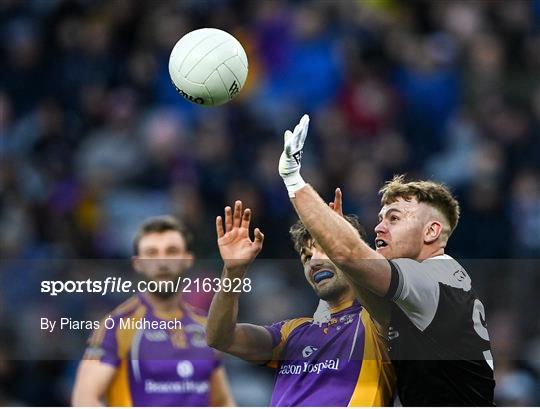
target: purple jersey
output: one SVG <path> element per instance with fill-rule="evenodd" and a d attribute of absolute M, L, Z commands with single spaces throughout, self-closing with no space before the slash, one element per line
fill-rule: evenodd
<path fill-rule="evenodd" d="M 107 394 L 107 405 L 112 406 L 208 406 L 210 402 L 210 379 L 214 371 L 220 364 L 215 351 L 207 346 L 205 338 L 205 317 L 196 313 L 190 306 L 183 304 L 176 313 L 166 316 L 155 312 L 142 294 L 131 298 L 117 308 L 110 316 L 114 321 L 114 328 L 106 329 L 104 320 L 89 340 L 89 346 L 85 355 L 85 359 L 97 359 L 118 368 Z M 172 325 L 165 329 L 165 323 L 171 324 L 175 320 L 181 323 L 181 328 Z M 143 322 L 149 325 L 140 329 Z"/>
<path fill-rule="evenodd" d="M 276 369 L 276 378 L 271 402 L 272 406 L 382 406 L 391 404 L 395 379 L 394 373 L 386 354 L 382 339 L 368 314 L 358 303 L 354 302 L 331 310 L 332 314 L 330 322 L 321 326 L 314 324 L 312 318 L 301 318 L 280 322 L 266 327 L 272 334 L 275 360 L 268 365 Z"/>

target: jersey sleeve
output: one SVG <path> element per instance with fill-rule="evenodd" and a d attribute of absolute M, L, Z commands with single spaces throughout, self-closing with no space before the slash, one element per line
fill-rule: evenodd
<path fill-rule="evenodd" d="M 272 338 L 272 349 L 273 347 L 272 360 L 265 365 L 273 368 L 277 368 L 278 363 L 283 353 L 286 344 L 289 337 L 293 331 L 305 323 L 314 321 L 312 318 L 298 318 L 294 319 L 282 321 L 263 327 L 268 330 Z"/>
<path fill-rule="evenodd" d="M 272 340 L 272 359 L 265 364 L 267 366 L 271 368 L 277 368 L 280 357 L 283 347 L 284 341 L 282 337 L 282 330 L 287 321 L 281 321 L 263 327 L 270 333 Z"/>
<path fill-rule="evenodd" d="M 120 365 L 121 360 L 118 351 L 118 345 L 115 328 L 117 327 L 116 322 L 113 328 L 109 329 L 105 327 L 104 321 L 101 320 L 100 327 L 93 332 L 87 342 L 87 346 L 83 359 L 89 359 L 98 360 L 103 363 L 109 364 L 116 367 Z"/>
<path fill-rule="evenodd" d="M 281 331 L 283 327 L 287 322 L 288 321 L 279 321 L 281 322 L 274 323 L 270 325 L 264 326 L 264 327 L 270 334 L 272 338 L 272 348 L 276 348 L 280 343 L 282 339 L 282 336 Z"/>
<path fill-rule="evenodd" d="M 440 291 L 439 284 L 433 271 L 436 266 L 434 263 L 424 262 L 420 262 L 410 259 L 396 259 L 390 261 L 391 269 L 391 282 L 385 298 L 391 299 L 406 315 L 417 328 L 423 331 L 427 328 L 434 318 L 438 306 Z"/>

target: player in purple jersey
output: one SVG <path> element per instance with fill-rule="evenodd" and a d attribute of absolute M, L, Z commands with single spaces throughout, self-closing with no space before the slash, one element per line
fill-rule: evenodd
<path fill-rule="evenodd" d="M 302 150 L 307 135 L 309 117 L 304 115 L 294 130 L 285 132 L 284 150 L 279 160 L 279 170 L 298 215 L 312 236 L 335 264 L 339 267 L 357 292 L 361 294 L 372 293 L 364 299 L 366 307 L 377 321 L 388 328 L 389 351 L 396 371 L 398 393 L 402 404 L 408 406 L 482 406 L 493 405 L 494 381 L 492 359 L 484 306 L 472 287 L 471 278 L 460 264 L 445 253 L 445 247 L 459 220 L 459 204 L 445 186 L 432 181 L 406 181 L 400 175 L 383 186 L 379 222 L 375 228 L 375 251 L 371 248 L 339 213 L 328 208 L 313 188 L 305 183 L 300 174 Z M 336 189 L 334 210 L 341 208 L 341 191 Z"/>
<path fill-rule="evenodd" d="M 205 334 L 206 317 L 183 301 L 178 293 L 162 291 L 157 293 L 139 293 L 116 308 L 110 315 L 114 324 L 107 329 L 103 324 L 91 336 L 84 358 L 80 363 L 71 401 L 74 406 L 157 406 L 235 406 L 225 373 L 215 350 L 206 345 Z M 189 251 L 186 232 L 176 219 L 168 215 L 148 219 L 140 228 L 134 240 L 133 266 L 143 279 L 149 281 L 176 281 L 192 264 L 194 255 Z M 135 322 L 159 323 L 158 327 L 137 328 Z M 181 322 L 181 328 L 170 323 Z"/>
<path fill-rule="evenodd" d="M 267 326 L 237 323 L 239 293 L 219 292 L 215 294 L 208 317 L 207 336 L 208 343 L 215 348 L 255 363 L 264 364 L 276 369 L 275 383 L 271 402 L 272 406 L 380 406 L 390 404 L 393 392 L 394 378 L 393 370 L 387 358 L 382 336 L 377 326 L 355 298 L 355 294 L 342 273 L 326 256 L 300 222 L 290 230 L 296 249 L 300 254 L 306 279 L 320 298 L 327 301 L 331 307 L 331 320 L 322 326 L 313 323 L 312 319 L 307 317 L 291 319 Z M 253 242 L 249 237 L 250 209 L 242 210 L 242 202 L 236 201 L 234 211 L 229 207 L 225 208 L 225 227 L 221 217 L 215 219 L 220 253 L 224 263 L 223 278 L 243 278 L 249 266 L 262 248 L 264 236 L 259 229 L 255 229 Z M 349 220 L 358 230 L 360 226 L 355 218 Z"/>

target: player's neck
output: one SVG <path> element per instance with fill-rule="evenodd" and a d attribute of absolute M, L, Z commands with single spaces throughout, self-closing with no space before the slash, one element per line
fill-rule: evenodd
<path fill-rule="evenodd" d="M 151 293 L 144 293 L 143 296 L 155 310 L 167 313 L 173 312 L 179 309 L 181 302 L 179 298 L 178 294 L 171 295 L 170 297 L 164 298 L 155 295 Z"/>
<path fill-rule="evenodd" d="M 345 306 L 350 304 L 355 301 L 354 293 L 351 291 L 347 291 L 345 292 L 334 299 L 330 300 L 327 300 L 328 305 L 331 310 L 336 310 L 341 309 Z"/>
<path fill-rule="evenodd" d="M 421 251 L 419 255 L 416 259 L 418 261 L 426 260 L 437 256 L 444 255 L 444 248 L 437 246 L 438 247 L 425 246 Z"/>

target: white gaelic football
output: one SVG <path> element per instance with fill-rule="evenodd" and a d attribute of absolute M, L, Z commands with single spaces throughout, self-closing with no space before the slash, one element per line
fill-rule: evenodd
<path fill-rule="evenodd" d="M 233 36 L 226 32 L 215 28 L 203 28 L 187 33 L 175 45 L 171 53 L 169 61 L 169 72 L 173 83 L 181 95 L 191 102 L 207 106 L 221 105 L 229 101 L 239 93 L 246 81 L 248 70 L 248 63 L 246 54 L 241 44 Z"/>

